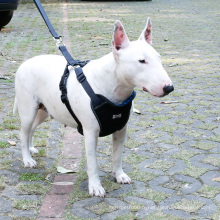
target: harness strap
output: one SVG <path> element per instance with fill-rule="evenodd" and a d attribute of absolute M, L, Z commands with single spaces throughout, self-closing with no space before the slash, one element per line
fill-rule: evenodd
<path fill-rule="evenodd" d="M 85 75 L 84 75 L 83 71 L 81 67 L 77 67 L 79 68 L 75 68 L 75 72 L 77 77 L 77 79 L 81 84 L 88 95 L 91 99 L 94 105 L 94 106 L 98 106 L 99 105 L 101 101 L 100 99 L 94 92 L 87 80 Z"/>
<path fill-rule="evenodd" d="M 65 68 L 64 73 L 62 77 L 60 82 L 59 87 L 61 91 L 61 100 L 66 106 L 66 107 L 71 115 L 77 123 L 78 125 L 78 130 L 79 132 L 83 130 L 82 127 L 81 123 L 80 122 L 74 113 L 70 105 L 67 94 L 67 80 L 70 73 L 69 74 L 68 63 Z"/>

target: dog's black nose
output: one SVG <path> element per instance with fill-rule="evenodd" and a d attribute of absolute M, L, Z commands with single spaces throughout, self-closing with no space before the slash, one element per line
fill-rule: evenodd
<path fill-rule="evenodd" d="M 163 89 L 164 93 L 164 95 L 166 95 L 173 91 L 174 89 L 173 85 L 169 86 L 171 85 L 166 86 L 166 84 Z"/>

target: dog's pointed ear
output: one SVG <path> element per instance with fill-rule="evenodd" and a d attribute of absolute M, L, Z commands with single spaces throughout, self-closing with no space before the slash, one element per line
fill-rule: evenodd
<path fill-rule="evenodd" d="M 123 26 L 121 22 L 120 21 L 116 21 L 114 30 L 112 44 L 114 49 L 119 50 L 127 47 L 130 43 L 130 42 L 127 36 Z"/>
<path fill-rule="evenodd" d="M 147 23 L 139 38 L 139 40 L 145 40 L 148 44 L 152 45 L 152 25 L 151 20 L 148 16 Z"/>

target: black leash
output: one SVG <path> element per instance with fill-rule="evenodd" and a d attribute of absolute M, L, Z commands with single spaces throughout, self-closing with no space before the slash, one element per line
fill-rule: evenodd
<path fill-rule="evenodd" d="M 85 66 L 89 61 L 84 61 L 74 60 L 70 54 L 69 53 L 67 49 L 62 40 L 61 36 L 58 35 L 54 29 L 43 7 L 40 1 L 38 0 L 34 0 L 34 2 L 39 11 L 47 26 L 55 41 L 57 46 L 67 61 L 68 64 L 72 66 L 76 66 L 79 65 L 81 67 Z"/>

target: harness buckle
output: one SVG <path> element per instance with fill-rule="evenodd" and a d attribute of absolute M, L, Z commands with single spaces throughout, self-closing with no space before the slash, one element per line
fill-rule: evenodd
<path fill-rule="evenodd" d="M 79 68 L 75 68 L 75 74 L 76 72 L 78 82 L 81 83 L 86 79 L 86 77 L 83 72 L 81 67 L 77 67 Z"/>
<path fill-rule="evenodd" d="M 59 49 L 60 46 L 65 46 L 65 44 L 63 42 L 61 37 L 60 37 L 57 39 L 53 37 L 54 41 L 56 41 L 56 45 Z"/>

